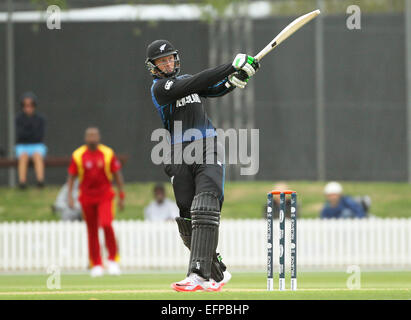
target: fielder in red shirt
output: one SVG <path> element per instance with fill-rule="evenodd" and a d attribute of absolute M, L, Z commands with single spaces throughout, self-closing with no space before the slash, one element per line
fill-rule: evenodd
<path fill-rule="evenodd" d="M 98 228 L 103 227 L 105 241 L 108 252 L 108 263 L 107 265 L 109 274 L 120 274 L 120 269 L 118 263 L 118 252 L 114 230 L 112 224 L 115 212 L 114 200 L 115 194 L 112 187 L 112 180 L 115 180 L 119 193 L 119 207 L 121 211 L 124 207 L 124 202 L 123 179 L 120 171 L 121 165 L 112 149 L 100 143 L 100 137 L 99 128 L 91 127 L 85 131 L 85 144 L 74 151 L 68 171 L 69 175 L 68 180 L 69 207 L 74 207 L 74 201 L 72 195 L 73 183 L 77 176 L 80 184 L 79 201 L 82 207 L 84 220 L 86 221 L 88 234 L 88 245 L 91 268 L 91 276 L 102 276 L 104 272 L 102 262 L 98 234 Z"/>

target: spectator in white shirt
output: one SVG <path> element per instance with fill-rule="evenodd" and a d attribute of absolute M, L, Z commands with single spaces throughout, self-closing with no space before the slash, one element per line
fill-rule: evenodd
<path fill-rule="evenodd" d="M 173 220 L 179 216 L 179 210 L 175 202 L 171 201 L 170 199 L 166 198 L 166 194 L 165 189 L 163 184 L 156 184 L 153 191 L 154 193 L 154 199 L 144 210 L 144 214 L 145 220 L 150 221 L 169 221 Z"/>

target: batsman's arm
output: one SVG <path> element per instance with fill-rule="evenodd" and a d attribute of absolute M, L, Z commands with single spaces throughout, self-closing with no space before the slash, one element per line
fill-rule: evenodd
<path fill-rule="evenodd" d="M 173 79 L 163 79 L 157 82 L 154 88 L 154 94 L 157 101 L 160 105 L 168 104 L 194 93 L 200 93 L 205 91 L 210 87 L 226 78 L 228 76 L 236 71 L 232 64 L 225 64 L 214 68 L 208 69 L 189 77 Z"/>
<path fill-rule="evenodd" d="M 225 95 L 229 93 L 235 89 L 235 86 L 231 85 L 229 82 L 227 76 L 225 79 L 209 87 L 204 91 L 203 92 L 199 92 L 199 95 L 203 97 L 220 97 Z"/>

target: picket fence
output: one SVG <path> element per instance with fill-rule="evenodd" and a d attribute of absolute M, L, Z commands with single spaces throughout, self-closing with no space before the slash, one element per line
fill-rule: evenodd
<path fill-rule="evenodd" d="M 375 268 L 411 268 L 411 219 L 385 219 L 374 218 L 362 220 L 336 220 L 302 219 L 298 221 L 297 234 L 297 255 L 298 269 L 313 268 L 341 268 L 351 265 Z M 80 222 L 12 222 L 0 224 L 0 271 L 36 271 L 45 270 L 51 266 L 56 266 L 65 270 L 85 270 L 88 264 L 86 224 Z M 142 221 L 115 221 L 114 226 L 117 236 L 122 268 L 137 270 L 166 270 L 186 268 L 189 255 L 179 236 L 176 224 L 172 222 L 155 223 Z M 262 220 L 250 220 L 221 220 L 219 251 L 227 265 L 233 268 L 261 270 L 266 267 L 266 222 Z M 287 220 L 286 237 L 286 265 L 289 260 L 289 225 Z M 274 240 L 277 245 L 278 221 L 274 220 Z M 278 246 L 274 245 L 274 259 L 278 261 Z M 103 234 L 101 232 L 101 244 L 104 248 Z"/>

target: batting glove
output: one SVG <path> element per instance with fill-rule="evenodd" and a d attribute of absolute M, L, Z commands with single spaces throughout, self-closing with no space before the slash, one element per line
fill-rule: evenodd
<path fill-rule="evenodd" d="M 258 60 L 251 56 L 249 56 L 245 54 L 237 54 L 232 64 L 235 69 L 239 71 L 240 70 L 241 70 L 247 73 L 248 77 L 249 77 L 253 76 L 260 66 Z"/>
<path fill-rule="evenodd" d="M 242 77 L 241 76 L 237 71 L 237 73 L 231 74 L 228 78 L 228 82 L 230 86 L 234 86 L 239 88 L 244 89 L 247 84 L 248 80 L 248 76 L 246 74 L 246 78 Z"/>

